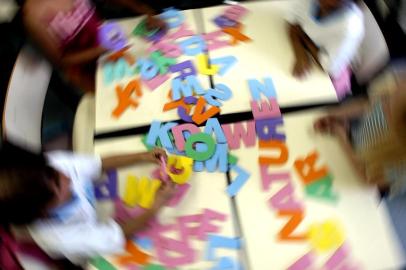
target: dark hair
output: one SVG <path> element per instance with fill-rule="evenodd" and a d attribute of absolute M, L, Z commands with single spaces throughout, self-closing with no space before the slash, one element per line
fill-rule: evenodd
<path fill-rule="evenodd" d="M 14 224 L 18 225 L 27 224 L 40 217 L 45 213 L 47 207 L 54 197 L 53 182 L 58 180 L 58 175 L 56 171 L 47 165 L 46 160 L 42 153 L 36 154 L 9 143 L 4 143 L 0 150 L 0 224 Z"/>
<path fill-rule="evenodd" d="M 53 183 L 57 183 L 58 175 L 54 169 L 48 166 L 46 166 L 39 168 L 35 168 L 31 167 L 27 168 L 6 168 L 0 169 L 0 224 L 12 224 L 19 225 L 28 224 L 37 219 L 44 216 L 51 201 L 54 199 L 55 195 L 53 187 Z"/>

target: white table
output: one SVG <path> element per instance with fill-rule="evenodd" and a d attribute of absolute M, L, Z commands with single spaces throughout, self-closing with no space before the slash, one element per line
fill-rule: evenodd
<path fill-rule="evenodd" d="M 305 202 L 305 218 L 302 225 L 297 228 L 298 232 L 304 231 L 308 224 L 330 218 L 336 218 L 343 226 L 355 260 L 360 263 L 363 269 L 373 270 L 392 269 L 400 269 L 404 261 L 401 248 L 392 227 L 385 205 L 379 203 L 378 195 L 376 190 L 361 183 L 357 178 L 342 150 L 334 138 L 314 134 L 312 127 L 313 121 L 322 113 L 318 111 L 305 112 L 292 114 L 284 116 L 284 128 L 287 138 L 286 142 L 289 150 L 289 161 L 281 167 L 271 165 L 268 171 L 273 172 L 290 171 L 295 189 L 295 195 Z M 276 238 L 279 231 L 285 225 L 287 220 L 276 215 L 276 210 L 268 206 L 267 200 L 282 187 L 272 184 L 268 192 L 263 192 L 258 160 L 259 152 L 265 156 L 274 153 L 267 150 L 259 150 L 257 145 L 251 148 L 242 148 L 231 152 L 239 158 L 239 165 L 251 173 L 251 177 L 236 198 L 238 210 L 246 243 L 248 255 L 252 270 L 273 269 L 285 269 L 311 249 L 308 242 L 278 242 Z M 293 168 L 293 163 L 296 158 L 303 157 L 315 149 L 320 153 L 320 165 L 327 164 L 334 178 L 332 187 L 340 197 L 337 205 L 327 203 L 323 201 L 304 197 L 304 188 Z M 321 263 L 325 261 L 326 255 L 320 254 Z"/>
<path fill-rule="evenodd" d="M 111 114 L 117 104 L 117 100 L 115 89 L 117 82 L 107 85 L 104 83 L 102 70 L 103 64 L 99 62 L 96 78 L 96 109 L 95 134 L 100 133 L 114 131 L 133 127 L 149 125 L 154 120 L 166 121 L 179 119 L 176 109 L 165 112 L 163 112 L 163 105 L 170 101 L 168 94 L 171 87 L 171 80 L 178 75 L 169 73 L 170 78 L 155 90 L 151 91 L 142 84 L 143 97 L 142 95 L 138 108 L 134 109 L 129 108 L 117 119 L 113 118 Z M 148 57 L 150 53 L 147 50 L 152 44 L 138 37 L 134 37 L 131 33 L 143 17 L 137 17 L 139 18 L 125 19 L 117 21 L 129 38 L 129 43 L 134 45 L 131 48 L 130 53 L 137 58 L 144 57 Z M 198 34 L 200 30 L 194 14 L 197 10 L 182 11 L 185 16 L 185 22 L 194 33 Z M 204 89 L 209 88 L 209 78 L 205 75 L 198 74 L 198 79 Z M 130 80 L 141 77 L 138 75 L 127 77 L 120 80 L 118 83 L 124 87 Z M 195 57 L 183 55 L 176 59 L 178 63 L 188 60 L 195 62 Z M 177 42 L 181 41 L 182 39 L 177 40 Z"/>
<path fill-rule="evenodd" d="M 203 212 L 203 209 L 208 208 L 227 215 L 227 220 L 224 222 L 215 221 L 214 224 L 218 225 L 222 230 L 217 234 L 228 237 L 235 237 L 233 217 L 231 213 L 231 203 L 225 191 L 226 187 L 226 177 L 224 173 L 214 173 L 201 172 L 193 174 L 189 182 L 191 187 L 184 198 L 175 208 L 165 207 L 158 216 L 158 220 L 163 224 L 170 224 L 175 222 L 178 216 L 199 214 Z M 100 154 L 101 156 L 114 154 L 146 151 L 142 143 L 140 136 L 133 136 L 114 139 L 102 140 L 96 142 L 95 149 L 95 153 Z M 193 246 L 198 252 L 198 260 L 193 264 L 186 267 L 179 267 L 176 269 L 209 269 L 214 266 L 213 262 L 207 261 L 203 258 L 207 247 L 207 242 L 192 239 Z M 123 194 L 126 177 L 129 173 L 139 176 L 148 176 L 154 166 L 146 165 L 148 166 L 143 165 L 119 170 L 119 181 L 120 193 Z M 229 256 L 237 259 L 238 252 L 233 250 L 219 249 L 215 252 L 217 256 Z M 170 236 L 177 240 L 179 236 Z"/>
<path fill-rule="evenodd" d="M 220 48 L 209 52 L 211 60 L 223 56 L 234 55 L 238 61 L 224 76 L 214 75 L 214 83 L 223 83 L 230 87 L 234 97 L 222 105 L 222 113 L 230 113 L 250 111 L 250 103 L 252 99 L 247 82 L 248 79 L 256 79 L 260 81 L 265 77 L 271 77 L 273 81 L 280 107 L 287 107 L 337 101 L 336 93 L 329 77 L 326 73 L 314 68 L 312 73 L 306 79 L 298 80 L 291 75 L 294 62 L 293 50 L 290 44 L 287 28 L 284 18 L 291 1 L 260 1 L 262 2 L 240 3 L 250 11 L 240 21 L 243 25 L 242 33 L 251 38 L 252 42 L 242 42 L 237 45 Z M 219 29 L 213 22 L 214 18 L 224 13 L 227 6 L 218 6 L 203 9 L 205 32 L 209 33 Z"/>
<path fill-rule="evenodd" d="M 224 103 L 221 109 L 222 114 L 250 111 L 250 100 L 252 99 L 246 79 L 257 79 L 261 82 L 264 77 L 271 77 L 275 86 L 280 106 L 287 107 L 337 101 L 336 94 L 328 75 L 316 69 L 304 80 L 297 80 L 291 74 L 293 62 L 293 52 L 289 42 L 284 20 L 284 14 L 289 5 L 289 1 L 267 1 L 244 4 L 250 11 L 242 20 L 244 26 L 244 33 L 254 40 L 248 43 L 241 43 L 235 47 L 231 46 L 208 52 L 211 58 L 233 55 L 237 57 L 238 63 L 233 67 L 222 77 L 218 75 L 214 75 L 214 83 L 222 83 L 230 87 L 233 93 L 233 97 Z M 112 118 L 111 113 L 117 103 L 115 91 L 116 82 L 107 86 L 104 83 L 100 64 L 97 72 L 96 115 L 95 133 L 100 133 L 141 126 L 149 125 L 152 120 L 166 121 L 180 119 L 175 109 L 167 112 L 162 111 L 163 105 L 169 101 L 167 96 L 171 86 L 171 78 L 152 92 L 144 86 L 143 93 L 139 107 L 135 109 L 129 109 L 123 113 L 119 119 Z M 211 19 L 221 14 L 227 6 L 219 6 L 210 8 L 183 11 L 185 15 L 185 22 L 196 34 L 200 33 L 202 23 L 207 34 L 218 29 Z M 142 39 L 131 36 L 131 32 L 142 18 L 135 18 L 118 21 L 130 38 L 132 44 L 131 53 L 137 57 L 146 57 L 149 44 Z M 198 78 L 205 90 L 210 86 L 208 76 L 199 74 Z M 180 56 L 177 63 L 187 60 L 192 60 L 196 64 L 196 57 Z M 140 76 L 139 75 L 122 79 L 118 82 L 124 86 L 132 79 Z"/>

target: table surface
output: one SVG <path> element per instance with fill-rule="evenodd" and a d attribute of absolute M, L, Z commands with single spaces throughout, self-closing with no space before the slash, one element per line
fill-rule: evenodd
<path fill-rule="evenodd" d="M 395 235 L 384 203 L 379 206 L 379 199 L 376 189 L 360 183 L 339 144 L 334 138 L 314 134 L 312 127 L 314 120 L 322 114 L 318 111 L 295 113 L 284 116 L 284 129 L 287 137 L 286 141 L 289 151 L 289 161 L 281 167 L 275 166 L 270 166 L 267 172 L 272 173 L 287 171 L 291 173 L 295 189 L 295 195 L 302 200 L 304 196 L 303 185 L 293 168 L 294 160 L 304 156 L 316 149 L 320 155 L 320 166 L 326 163 L 333 177 L 333 190 L 339 195 L 339 200 L 336 205 L 320 200 L 305 198 L 305 219 L 296 231 L 301 232 L 310 224 L 332 218 L 339 221 L 343 226 L 355 260 L 360 263 L 363 269 L 373 270 L 392 269 L 400 269 L 404 262 L 400 245 Z M 271 208 L 267 201 L 283 186 L 271 184 L 269 191 L 263 191 L 258 161 L 259 154 L 266 156 L 273 152 L 265 150 L 259 150 L 257 145 L 251 148 L 241 148 L 231 152 L 239 158 L 238 165 L 251 173 L 250 179 L 237 195 L 236 200 L 247 247 L 248 256 L 252 270 L 269 269 L 270 264 L 275 269 L 285 269 L 296 260 L 310 250 L 308 242 L 286 243 L 278 242 L 276 238 L 279 231 L 286 223 L 286 219 L 277 217 L 275 209 Z M 323 262 L 326 255 L 320 254 Z"/>
<path fill-rule="evenodd" d="M 313 149 L 320 151 L 321 159 L 327 163 L 334 177 L 334 187 L 340 195 L 339 203 L 334 206 L 306 199 L 306 218 L 303 225 L 331 217 L 337 218 L 343 224 L 353 255 L 364 269 L 398 269 L 404 262 L 399 244 L 393 233 L 385 207 L 379 203 L 375 189 L 368 188 L 359 183 L 339 146 L 333 139 L 317 136 L 312 133 L 311 123 L 320 112 L 311 112 L 290 114 L 284 117 L 284 129 L 287 135 L 287 142 L 290 152 L 289 162 L 283 168 L 291 170 L 295 185 L 297 196 L 303 197 L 302 187 L 292 169 L 293 160 L 300 155 L 304 156 Z M 226 84 L 232 89 L 233 97 L 222 106 L 222 114 L 250 111 L 251 96 L 246 79 L 261 79 L 265 77 L 272 77 L 280 107 L 298 106 L 337 101 L 335 92 L 328 75 L 316 69 L 305 80 L 299 81 L 292 77 L 293 53 L 289 42 L 283 17 L 291 1 L 265 1 L 244 4 L 250 11 L 242 21 L 244 28 L 243 32 L 254 40 L 249 43 L 244 43 L 234 47 L 228 47 L 208 52 L 211 59 L 234 54 L 239 62 L 223 76 L 213 75 L 213 82 Z M 259 151 L 258 146 L 231 151 L 239 158 L 239 165 L 251 173 L 250 179 L 236 197 L 236 202 L 250 265 L 248 269 L 257 270 L 270 269 L 284 269 L 311 249 L 308 244 L 282 243 L 276 241 L 275 237 L 286 221 L 279 218 L 266 202 L 274 191 L 268 193 L 261 191 L 259 169 L 257 161 Z M 97 75 L 96 110 L 95 132 L 100 133 L 148 125 L 154 120 L 166 121 L 179 119 L 175 110 L 163 113 L 162 106 L 169 101 L 167 95 L 170 88 L 170 79 L 154 91 L 144 90 L 141 105 L 135 110 L 128 110 L 117 120 L 110 116 L 117 102 L 115 91 L 116 84 L 104 85 L 100 64 Z M 225 174 L 200 172 L 194 174 L 191 180 L 192 187 L 182 202 L 175 208 L 165 208 L 159 216 L 159 221 L 172 224 L 177 216 L 201 213 L 202 208 L 210 208 L 228 214 L 228 220 L 223 225 L 221 234 L 225 236 L 236 236 L 236 220 L 233 214 L 232 202 L 225 192 L 227 184 Z M 95 152 L 101 155 L 137 151 L 144 151 L 140 135 L 95 141 Z M 199 33 L 197 17 L 202 16 L 205 33 L 218 30 L 211 20 L 222 13 L 227 6 L 185 11 L 186 22 L 195 32 Z M 123 191 L 123 180 L 130 171 L 136 174 L 148 174 L 152 167 L 137 167 L 119 170 L 120 190 Z M 147 43 L 137 38 L 132 37 L 132 53 L 137 56 L 146 56 Z M 118 21 L 129 34 L 141 18 Z M 206 269 L 213 264 L 202 260 L 185 269 Z M 198 75 L 203 87 L 209 87 L 209 76 Z M 203 253 L 206 247 L 204 242 L 195 241 L 193 246 Z M 191 57 L 181 56 L 177 61 L 196 60 Z M 125 78 L 118 83 L 124 85 L 132 78 Z M 223 252 L 228 256 L 240 256 L 234 252 Z"/>
<path fill-rule="evenodd" d="M 217 172 L 212 173 L 202 172 L 198 173 L 193 173 L 189 182 L 191 187 L 185 196 L 176 207 L 164 207 L 158 216 L 159 222 L 163 224 L 172 224 L 176 222 L 176 217 L 187 215 L 201 214 L 205 208 L 213 210 L 227 215 L 227 220 L 224 222 L 213 222 L 222 229 L 218 234 L 227 237 L 236 237 L 230 200 L 225 191 L 227 185 L 226 174 Z M 140 135 L 120 138 L 102 140 L 95 143 L 95 153 L 104 156 L 116 154 L 128 153 L 146 151 L 142 143 Z M 129 173 L 138 176 L 148 176 L 152 170 L 156 166 L 144 165 L 121 169 L 118 172 L 120 194 L 123 194 L 125 186 L 126 177 Z M 214 266 L 212 262 L 207 261 L 203 259 L 207 246 L 207 241 L 192 240 L 192 247 L 198 252 L 200 259 L 185 268 L 179 267 L 176 269 L 209 269 Z M 216 253 L 217 256 L 227 256 L 236 258 L 239 253 L 233 250 L 219 249 Z M 180 236 L 173 236 L 175 240 Z"/>
<path fill-rule="evenodd" d="M 280 107 L 288 107 L 337 101 L 337 96 L 330 79 L 327 74 L 314 67 L 310 74 L 301 81 L 292 76 L 294 57 L 293 50 L 290 43 L 284 17 L 292 1 L 261 1 L 263 2 L 243 3 L 242 6 L 246 7 L 249 11 L 241 21 L 243 25 L 242 32 L 253 40 L 252 41 L 233 46 L 222 48 L 209 52 L 211 60 L 221 56 L 234 55 L 238 61 L 224 76 L 214 75 L 214 83 L 223 83 L 229 86 L 233 92 L 233 98 L 222 106 L 222 113 L 242 112 L 251 110 L 249 101 L 252 100 L 247 81 L 249 79 L 256 79 L 260 81 L 267 76 L 272 78 Z M 213 23 L 213 19 L 224 11 L 227 6 L 218 6 L 202 9 L 206 32 L 211 32 L 219 28 Z"/>
<path fill-rule="evenodd" d="M 289 5 L 289 1 L 267 1 L 244 4 L 250 11 L 247 16 L 242 19 L 244 26 L 244 33 L 254 40 L 251 42 L 223 48 L 208 52 L 211 59 L 222 56 L 234 55 L 239 61 L 222 77 L 215 75 L 213 79 L 215 84 L 222 83 L 230 87 L 233 93 L 232 98 L 224 103 L 220 110 L 222 114 L 251 111 L 250 104 L 251 96 L 248 86 L 247 79 L 256 79 L 260 81 L 265 77 L 271 77 L 273 81 L 278 97 L 278 101 L 281 107 L 287 107 L 314 104 L 337 101 L 336 94 L 328 75 L 316 69 L 305 80 L 297 80 L 291 74 L 293 62 L 293 52 L 288 39 L 283 15 Z M 102 68 L 104 62 L 100 61 L 97 72 L 96 85 L 96 113 L 95 134 L 149 125 L 151 121 L 156 120 L 166 121 L 179 119 L 175 109 L 167 112 L 162 111 L 163 105 L 169 101 L 167 96 L 171 86 L 171 78 L 152 92 L 143 86 L 143 95 L 139 107 L 135 109 L 127 109 L 119 119 L 112 118 L 111 113 L 117 103 L 115 88 L 118 83 L 123 86 L 135 77 L 128 77 L 106 86 L 103 80 Z M 219 30 L 211 20 L 221 14 L 227 6 L 219 6 L 210 8 L 183 11 L 185 15 L 185 23 L 196 33 L 200 33 L 202 24 L 206 33 Z M 146 50 L 150 44 L 139 38 L 131 36 L 129 43 L 133 44 L 130 52 L 137 57 L 146 57 L 148 54 Z M 118 20 L 126 33 L 130 34 L 141 18 Z M 198 77 L 204 89 L 210 88 L 209 76 L 199 74 Z M 196 67 L 196 58 L 183 55 L 177 59 L 178 63 L 187 60 L 192 60 Z"/>
<path fill-rule="evenodd" d="M 119 81 L 106 85 L 104 82 L 102 69 L 104 62 L 100 61 L 98 66 L 96 78 L 96 107 L 95 134 L 100 133 L 120 130 L 133 127 L 149 125 L 154 120 L 166 121 L 180 119 L 176 110 L 163 112 L 163 105 L 170 101 L 168 94 L 171 88 L 171 80 L 178 75 L 167 73 L 172 77 L 151 92 L 143 83 L 142 88 L 143 95 L 137 109 L 128 109 L 117 119 L 113 118 L 111 115 L 117 104 L 117 100 L 115 88 L 118 84 L 124 87 L 130 80 L 141 77 L 137 75 L 126 77 Z M 149 53 L 147 50 L 152 44 L 138 37 L 134 37 L 131 33 L 143 17 L 127 19 L 117 21 L 124 31 L 130 37 L 129 42 L 132 46 L 129 52 L 137 58 L 148 57 Z M 195 33 L 199 33 L 199 26 L 195 20 L 195 14 L 196 10 L 188 10 L 183 12 L 185 16 L 185 24 Z M 198 79 L 204 89 L 209 88 L 209 78 L 205 75 L 198 74 Z M 178 63 L 188 60 L 192 60 L 196 67 L 195 58 L 183 55 L 176 59 Z M 177 42 L 182 40 L 178 38 Z"/>

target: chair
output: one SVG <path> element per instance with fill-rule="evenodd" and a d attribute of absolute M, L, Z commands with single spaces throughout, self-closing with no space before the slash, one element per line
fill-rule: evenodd
<path fill-rule="evenodd" d="M 4 139 L 34 152 L 40 152 L 42 148 L 41 137 L 42 115 L 43 108 L 49 82 L 51 77 L 52 69 L 49 63 L 41 57 L 30 47 L 27 46 L 22 48 L 16 60 L 7 91 L 4 105 L 2 134 Z"/>
<path fill-rule="evenodd" d="M 73 151 L 78 153 L 91 154 L 94 152 L 94 141 L 93 134 L 94 136 L 95 118 L 95 99 L 94 95 L 90 94 L 85 94 L 82 98 L 77 108 L 75 116 L 73 128 L 72 143 Z"/>

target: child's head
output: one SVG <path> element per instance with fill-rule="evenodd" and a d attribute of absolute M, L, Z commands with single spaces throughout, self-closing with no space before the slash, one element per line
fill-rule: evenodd
<path fill-rule="evenodd" d="M 0 168 L 0 218 L 2 223 L 23 224 L 27 224 L 40 217 L 45 216 L 50 206 L 56 199 L 55 188 L 58 184 L 58 172 L 47 166 L 40 168 L 24 168 L 20 167 L 8 168 Z"/>
<path fill-rule="evenodd" d="M 14 146 L 6 145 L 1 148 L 0 155 L 0 223 L 23 224 L 27 224 L 38 218 L 46 216 L 49 210 L 59 205 L 70 198 L 70 181 L 62 174 L 47 165 L 45 159 L 41 154 L 37 155 L 26 151 Z"/>

